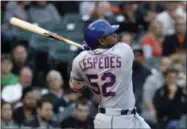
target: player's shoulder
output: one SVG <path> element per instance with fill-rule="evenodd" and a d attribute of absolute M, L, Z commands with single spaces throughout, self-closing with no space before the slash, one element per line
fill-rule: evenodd
<path fill-rule="evenodd" d="M 89 52 L 85 51 L 80 52 L 74 59 L 73 62 L 78 62 L 84 58 L 87 54 Z"/>
<path fill-rule="evenodd" d="M 122 49 L 126 48 L 127 49 L 131 49 L 131 48 L 127 43 L 123 42 L 119 42 L 113 47 L 115 48 Z"/>
<path fill-rule="evenodd" d="M 128 52 L 132 53 L 132 49 L 127 43 L 123 42 L 119 42 L 113 47 L 113 51 L 116 51 L 120 53 L 125 53 L 123 54 L 128 53 L 130 53 Z"/>

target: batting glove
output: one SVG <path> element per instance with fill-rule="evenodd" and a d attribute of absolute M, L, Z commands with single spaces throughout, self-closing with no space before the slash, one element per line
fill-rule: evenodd
<path fill-rule="evenodd" d="M 82 49 L 85 50 L 91 50 L 89 46 L 84 42 L 83 41 Z"/>

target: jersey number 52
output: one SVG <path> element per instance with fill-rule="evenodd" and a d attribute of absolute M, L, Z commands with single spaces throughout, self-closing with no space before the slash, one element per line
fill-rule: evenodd
<path fill-rule="evenodd" d="M 113 74 L 109 72 L 105 72 L 102 76 L 98 76 L 97 74 L 87 74 L 87 76 L 91 86 L 92 86 L 92 91 L 97 94 L 101 95 L 101 92 L 104 97 L 110 97 L 108 96 L 112 97 L 115 96 L 115 92 L 110 91 L 110 89 L 108 92 L 108 89 L 112 88 L 116 82 L 116 76 Z M 98 83 L 98 82 L 102 82 L 101 81 L 105 82 L 100 86 Z M 105 81 L 108 79 L 110 81 Z"/>

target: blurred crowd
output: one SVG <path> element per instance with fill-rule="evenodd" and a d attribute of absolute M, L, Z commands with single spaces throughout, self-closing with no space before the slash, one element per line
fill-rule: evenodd
<path fill-rule="evenodd" d="M 151 1 L 138 2 L 128 1 L 107 2 L 81 1 L 58 1 L 54 2 L 38 1 L 1 1 L 1 44 L 2 48 L 1 63 L 1 124 L 2 128 L 18 128 L 22 127 L 43 128 L 74 128 L 93 129 L 93 121 L 98 109 L 97 98 L 92 97 L 92 92 L 88 89 L 78 93 L 70 89 L 68 83 L 72 60 L 81 50 L 75 47 L 59 43 L 56 41 L 35 36 L 25 31 L 19 29 L 9 24 L 10 17 L 16 17 L 58 33 L 68 38 L 79 42 L 83 42 L 83 29 L 91 22 L 97 19 L 106 19 L 112 24 L 119 24 L 120 28 L 117 32 L 119 41 L 127 43 L 132 47 L 135 57 L 133 64 L 133 88 L 136 99 L 136 106 L 139 112 L 153 129 L 169 129 L 186 128 L 187 93 L 186 78 L 186 49 L 187 45 L 186 18 L 187 6 L 186 2 L 163 2 L 159 1 L 155 2 Z"/>

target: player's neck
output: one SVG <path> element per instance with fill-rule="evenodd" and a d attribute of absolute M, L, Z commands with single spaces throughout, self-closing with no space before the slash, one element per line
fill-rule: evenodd
<path fill-rule="evenodd" d="M 114 45 L 102 45 L 100 43 L 96 49 L 108 49 L 112 47 Z"/>

